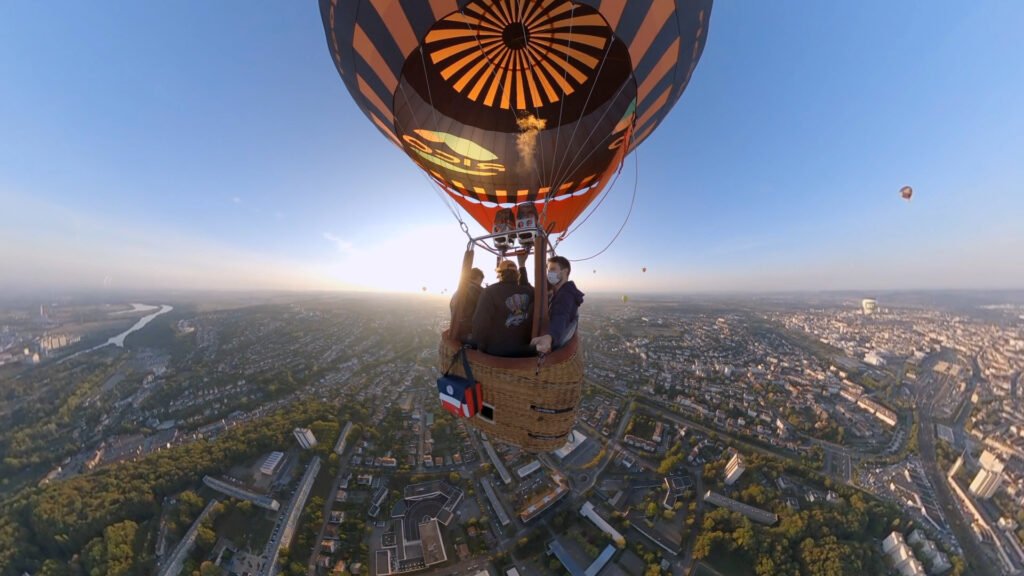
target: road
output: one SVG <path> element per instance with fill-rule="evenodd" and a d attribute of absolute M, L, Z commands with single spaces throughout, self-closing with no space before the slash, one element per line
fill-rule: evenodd
<path fill-rule="evenodd" d="M 662 417 L 673 422 L 709 434 L 715 434 L 719 436 L 726 437 L 731 441 L 749 450 L 758 452 L 764 455 L 775 458 L 782 458 L 794 461 L 800 460 L 798 455 L 763 448 L 728 432 L 710 427 L 690 419 L 659 404 L 642 397 L 626 398 L 627 406 L 627 411 L 619 425 L 614 441 L 609 445 L 621 449 L 627 448 L 619 444 L 619 440 L 623 437 L 626 426 L 632 413 L 632 402 L 649 410 L 655 412 Z M 596 383 L 591 383 L 604 389 L 610 393 L 615 394 L 604 386 Z"/>
<path fill-rule="evenodd" d="M 696 506 L 693 528 L 687 533 L 687 540 L 681 564 L 684 574 L 691 574 L 695 568 L 693 554 L 698 533 L 703 525 L 704 505 L 704 501 L 702 496 L 705 492 L 703 482 L 703 467 L 693 467 L 690 471 L 694 478 L 694 483 Z"/>
<path fill-rule="evenodd" d="M 418 443 L 416 469 L 416 473 L 422 473 L 424 470 L 423 459 L 425 447 L 425 436 L 427 433 L 428 429 L 426 417 L 426 411 L 421 408 L 423 407 L 418 407 L 417 410 L 421 417 L 420 420 L 420 430 L 418 436 Z"/>
<path fill-rule="evenodd" d="M 677 424 L 681 424 L 693 429 L 698 430 L 706 434 L 714 434 L 718 436 L 728 438 L 730 442 L 741 446 L 747 450 L 757 452 L 769 457 L 779 459 L 784 459 L 799 463 L 800 459 L 798 455 L 780 451 L 771 450 L 754 444 L 730 433 L 698 423 L 678 413 L 644 399 L 640 399 L 636 401 L 647 409 L 655 412 L 660 416 Z"/>
<path fill-rule="evenodd" d="M 633 406 L 630 398 L 623 399 L 626 405 L 620 418 L 619 424 L 614 435 L 608 439 L 605 445 L 605 458 L 592 470 L 587 471 L 587 481 L 585 485 L 576 486 L 571 475 L 567 475 L 572 491 L 578 495 L 584 493 L 595 485 L 597 480 L 619 452 L 628 451 L 627 447 L 621 443 L 626 427 L 632 416 Z M 594 429 L 585 423 L 580 421 L 579 425 L 587 429 L 595 441 L 600 441 L 601 435 L 598 430 Z M 556 465 L 552 460 L 551 465 Z"/>
<path fill-rule="evenodd" d="M 324 520 L 313 547 L 313 553 L 311 553 L 307 570 L 307 576 L 314 576 L 316 573 L 316 561 L 318 554 L 316 553 L 320 548 L 326 529 L 341 480 L 349 470 L 346 459 L 341 455 L 339 459 L 338 471 L 335 477 L 332 481 L 331 488 L 327 498 L 324 503 L 323 516 Z"/>
<path fill-rule="evenodd" d="M 696 507 L 693 529 L 688 532 L 684 550 L 681 558 L 673 563 L 673 575 L 690 574 L 695 569 L 693 554 L 697 535 L 703 522 L 704 508 L 704 502 L 700 495 L 704 494 L 703 473 L 703 466 L 687 467 L 688 472 L 694 479 L 694 484 Z M 596 472 L 591 477 L 590 484 L 580 492 L 585 491 L 591 487 L 617 453 L 621 452 L 632 455 L 638 465 L 651 471 L 656 471 L 658 467 L 647 461 L 646 457 L 638 454 L 629 447 L 620 443 L 634 410 L 633 397 L 628 397 L 624 399 L 626 407 L 614 436 L 610 438 L 607 447 L 607 457 Z M 706 432 L 710 429 L 680 417 L 676 418 L 676 414 L 659 407 L 654 408 L 648 402 L 640 402 L 647 408 L 656 410 L 666 418 Z"/>
<path fill-rule="evenodd" d="M 490 557 L 471 557 L 464 560 L 438 568 L 429 570 L 419 571 L 415 574 L 425 576 L 443 576 L 454 575 L 465 576 L 468 574 L 473 574 L 481 570 L 486 570 L 490 562 Z"/>

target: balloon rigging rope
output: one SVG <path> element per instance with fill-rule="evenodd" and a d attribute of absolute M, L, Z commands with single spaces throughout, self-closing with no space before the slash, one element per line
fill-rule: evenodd
<path fill-rule="evenodd" d="M 562 233 L 556 241 L 555 245 L 567 238 L 589 219 L 606 198 L 611 190 L 615 185 L 621 173 L 621 164 L 619 169 L 611 183 L 606 187 L 596 205 L 589 209 L 587 214 L 582 221 L 574 224 L 570 230 Z M 585 163 L 592 157 L 596 150 L 591 150 L 577 165 L 570 170 L 570 172 Z M 623 89 L 626 86 L 623 83 L 615 97 L 616 99 Z M 598 123 L 602 121 L 609 110 L 606 110 L 604 114 Z M 622 144 L 624 146 L 630 145 L 624 140 Z M 589 142 L 589 137 L 584 143 Z M 575 161 L 579 154 L 572 160 Z M 591 136 L 596 133 L 592 131 Z M 626 161 L 624 157 L 623 163 Z"/>
<path fill-rule="evenodd" d="M 554 179 L 552 186 L 545 199 L 545 212 L 547 207 L 548 198 L 550 198 L 564 182 L 565 179 L 572 173 L 572 169 L 565 169 L 565 160 L 571 151 L 571 147 L 567 147 L 561 161 L 557 165 L 556 173 L 559 177 Z M 582 110 L 586 111 L 596 87 L 611 48 L 613 42 L 609 39 L 608 44 Z M 580 149 L 570 162 L 570 166 L 576 160 L 586 144 L 590 140 L 597 130 L 595 125 L 595 129 L 590 132 Z M 582 117 L 577 118 L 569 141 L 570 145 L 574 139 L 580 125 Z M 599 126 L 610 109 L 610 107 L 605 110 L 597 124 Z M 557 147 L 557 138 L 560 130 L 556 132 L 556 149 Z M 616 99 L 621 91 L 624 84 L 616 95 Z M 560 116 L 559 126 L 561 126 L 561 114 Z M 570 30 L 570 43 L 571 41 L 571 28 Z"/>
<path fill-rule="evenodd" d="M 574 223 L 571 229 L 561 234 L 557 240 L 556 244 L 566 239 L 588 220 L 597 210 L 602 205 L 604 201 L 609 195 L 611 191 L 615 186 L 622 172 L 620 168 L 617 172 L 611 183 L 606 187 L 595 205 L 589 208 L 588 212 L 581 221 Z"/>
<path fill-rule="evenodd" d="M 554 184 L 554 179 L 552 179 L 553 183 L 543 201 L 544 205 L 540 217 L 539 221 L 543 221 L 546 216 L 549 197 L 557 188 Z M 559 103 L 558 127 L 561 127 L 562 123 L 566 95 L 565 88 L 561 88 L 563 93 Z M 567 78 L 568 74 L 569 56 L 569 52 L 564 52 L 566 66 L 563 66 L 563 83 L 559 86 L 565 86 L 568 82 Z M 567 48 L 571 49 L 572 45 L 573 35 L 574 19 L 570 19 L 569 34 Z M 558 143 L 561 130 L 556 130 L 553 151 L 558 149 Z M 558 173 L 558 165 L 552 161 L 552 176 Z M 571 12 L 575 12 L 575 7 L 573 7 Z"/>
<path fill-rule="evenodd" d="M 569 260 L 572 262 L 580 262 L 590 260 L 599 256 L 609 249 L 616 241 L 628 222 L 635 204 L 638 188 L 639 169 L 638 166 L 638 152 L 634 150 L 634 163 L 635 167 L 634 186 L 630 203 L 629 209 L 622 224 L 607 245 L 598 252 L 590 256 L 583 258 Z"/>

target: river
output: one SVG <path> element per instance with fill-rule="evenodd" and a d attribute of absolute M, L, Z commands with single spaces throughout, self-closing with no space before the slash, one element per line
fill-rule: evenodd
<path fill-rule="evenodd" d="M 113 312 L 112 315 L 117 315 L 130 314 L 140 312 L 147 312 L 152 310 L 156 310 L 159 308 L 158 306 L 141 304 L 137 303 L 131 303 L 132 309 Z"/>
<path fill-rule="evenodd" d="M 167 305 L 162 305 L 158 311 L 141 318 L 130 328 L 124 332 L 108 339 L 106 343 L 99 346 L 97 348 L 112 344 L 123 349 L 126 337 L 132 333 L 142 329 L 150 322 L 157 317 L 173 310 L 173 306 Z"/>

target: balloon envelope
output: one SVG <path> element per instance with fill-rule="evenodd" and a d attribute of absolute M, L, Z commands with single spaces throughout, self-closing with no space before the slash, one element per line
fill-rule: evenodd
<path fill-rule="evenodd" d="M 333 61 L 350 94 L 367 118 L 488 231 L 498 210 L 529 202 L 536 203 L 544 228 L 563 232 L 607 184 L 625 156 L 652 133 L 680 98 L 701 56 L 706 38 L 713 0 L 345 0 L 320 0 L 322 20 Z"/>
<path fill-rule="evenodd" d="M 900 190 L 901 197 L 906 200 L 910 200 L 913 194 L 913 189 L 909 186 L 903 186 Z"/>

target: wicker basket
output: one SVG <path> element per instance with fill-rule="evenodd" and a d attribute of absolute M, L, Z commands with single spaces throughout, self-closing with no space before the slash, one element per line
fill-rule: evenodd
<path fill-rule="evenodd" d="M 481 383 L 484 405 L 493 411 L 493 418 L 488 418 L 482 413 L 470 419 L 469 423 L 488 435 L 510 443 L 530 452 L 544 452 L 556 450 L 565 444 L 576 421 L 578 405 L 582 394 L 583 368 L 582 348 L 577 333 L 568 344 L 543 358 L 510 358 L 490 356 L 475 350 L 467 350 L 467 357 L 476 380 Z M 447 330 L 442 336 L 439 352 L 440 370 L 447 370 L 460 346 L 458 342 L 449 339 Z M 465 376 L 461 362 L 456 362 L 451 373 Z"/>

